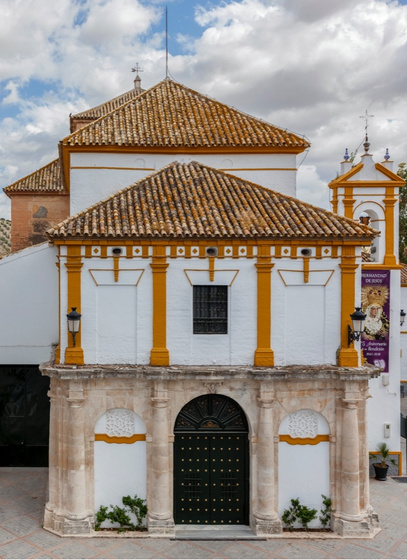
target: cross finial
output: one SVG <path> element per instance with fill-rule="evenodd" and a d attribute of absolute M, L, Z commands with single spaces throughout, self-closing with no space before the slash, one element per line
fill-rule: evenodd
<path fill-rule="evenodd" d="M 368 122 L 369 118 L 373 118 L 375 116 L 373 115 L 369 115 L 367 109 L 365 110 L 365 114 L 359 117 L 365 119 L 365 132 L 367 136 Z"/>
<path fill-rule="evenodd" d="M 136 72 L 138 75 L 138 73 L 143 71 L 140 66 L 138 62 L 137 62 L 135 66 L 131 69 L 132 72 Z"/>
<path fill-rule="evenodd" d="M 364 118 L 365 120 L 365 140 L 364 145 L 365 153 L 367 154 L 369 150 L 370 144 L 368 139 L 368 135 L 367 131 L 368 127 L 368 122 L 369 118 L 373 118 L 375 116 L 373 115 L 369 115 L 367 110 L 366 108 L 365 112 L 366 113 L 358 118 Z"/>

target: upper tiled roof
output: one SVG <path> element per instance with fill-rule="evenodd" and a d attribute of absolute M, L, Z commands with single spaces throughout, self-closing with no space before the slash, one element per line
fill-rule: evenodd
<path fill-rule="evenodd" d="M 25 192 L 46 193 L 63 193 L 67 192 L 65 189 L 62 181 L 61 170 L 59 159 L 57 159 L 31 174 L 4 188 L 4 192 L 9 195 L 11 193 Z"/>
<path fill-rule="evenodd" d="M 122 105 L 135 98 L 141 93 L 133 88 L 133 89 L 115 98 L 97 106 L 71 116 L 71 118 L 76 119 L 84 119 L 95 120 L 100 118 L 113 111 Z"/>
<path fill-rule="evenodd" d="M 401 263 L 403 267 L 401 270 L 401 284 L 407 284 L 407 264 Z"/>
<path fill-rule="evenodd" d="M 211 99 L 169 79 L 165 79 L 157 85 L 132 99 L 108 114 L 78 130 L 62 140 L 62 145 L 77 146 L 98 146 L 107 145 L 134 146 L 148 148 L 220 148 L 283 148 L 301 152 L 310 145 L 305 139 Z"/>
<path fill-rule="evenodd" d="M 132 238 L 350 238 L 354 237 L 371 238 L 378 233 L 369 227 L 306 203 L 195 162 L 184 164 L 175 162 L 86 210 L 64 221 L 47 232 L 50 238 L 113 238 L 117 237 Z"/>

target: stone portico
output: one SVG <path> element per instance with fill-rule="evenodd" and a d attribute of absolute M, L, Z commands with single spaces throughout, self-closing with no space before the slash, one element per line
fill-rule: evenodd
<path fill-rule="evenodd" d="M 279 434 L 279 428 L 284 418 L 299 411 L 310 411 L 323 417 L 329 427 L 329 434 L 315 436 L 316 448 L 322 440 L 329 444 L 329 487 L 333 510 L 332 530 L 340 536 L 368 536 L 373 532 L 375 516 L 369 503 L 368 450 L 364 435 L 366 428 L 366 400 L 368 396 L 368 380 L 379 372 L 371 367 L 348 368 L 333 366 L 297 366 L 268 368 L 220 367 L 82 366 L 42 364 L 42 374 L 51 377 L 50 493 L 45 515 L 44 527 L 61 535 L 89 535 L 93 532 L 95 507 L 94 452 L 96 423 L 103 414 L 112 409 L 131 410 L 143 419 L 146 424 L 148 531 L 151 536 L 174 536 L 174 477 L 178 476 L 173 467 L 174 424 L 181 409 L 190 401 L 204 394 L 223 395 L 235 401 L 243 410 L 248 422 L 249 498 L 249 524 L 257 535 L 272 536 L 282 533 L 281 513 L 278 502 L 279 488 L 279 449 L 282 441 L 290 437 Z M 301 465 L 296 465 L 297 476 L 302 478 Z M 291 438 L 293 450 L 296 442 Z"/>

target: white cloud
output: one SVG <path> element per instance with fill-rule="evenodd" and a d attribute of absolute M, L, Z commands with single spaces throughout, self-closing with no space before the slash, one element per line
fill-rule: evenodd
<path fill-rule="evenodd" d="M 180 35 L 178 40 L 186 46 L 185 54 L 170 58 L 170 71 L 174 78 L 221 101 L 280 126 L 306 135 L 313 145 L 299 172 L 299 194 L 307 200 L 327 207 L 328 193 L 327 182 L 336 176 L 345 148 L 354 151 L 364 138 L 364 121 L 358 117 L 366 111 L 374 115 L 369 124 L 369 136 L 376 161 L 381 161 L 387 147 L 396 162 L 407 160 L 407 110 L 405 61 L 407 57 L 407 8 L 394 1 L 376 0 L 306 0 L 229 0 L 219 3 L 202 1 L 195 17 L 202 30 L 200 37 Z M 143 68 L 142 87 L 152 86 L 165 76 L 164 23 L 161 19 L 161 29 L 154 27 L 162 17 L 165 1 L 111 0 L 60 0 L 53 4 L 46 0 L 3 0 L 0 4 L 0 88 L 0 186 L 4 186 L 40 167 L 56 156 L 57 142 L 68 133 L 68 114 L 96 105 L 131 88 L 133 76 L 129 70 L 138 61 Z M 181 6 L 182 0 L 169 3 L 169 9 Z M 25 89 L 34 79 L 38 89 Z"/>

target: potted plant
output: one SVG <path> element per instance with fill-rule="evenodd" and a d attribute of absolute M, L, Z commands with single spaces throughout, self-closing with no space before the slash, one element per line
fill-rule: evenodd
<path fill-rule="evenodd" d="M 373 458 L 380 461 L 377 463 L 372 463 L 375 471 L 375 477 L 377 480 L 384 481 L 387 479 L 387 473 L 389 466 L 387 461 L 390 461 L 394 466 L 397 463 L 389 456 L 390 450 L 385 442 L 377 444 L 377 453 L 372 455 Z"/>

